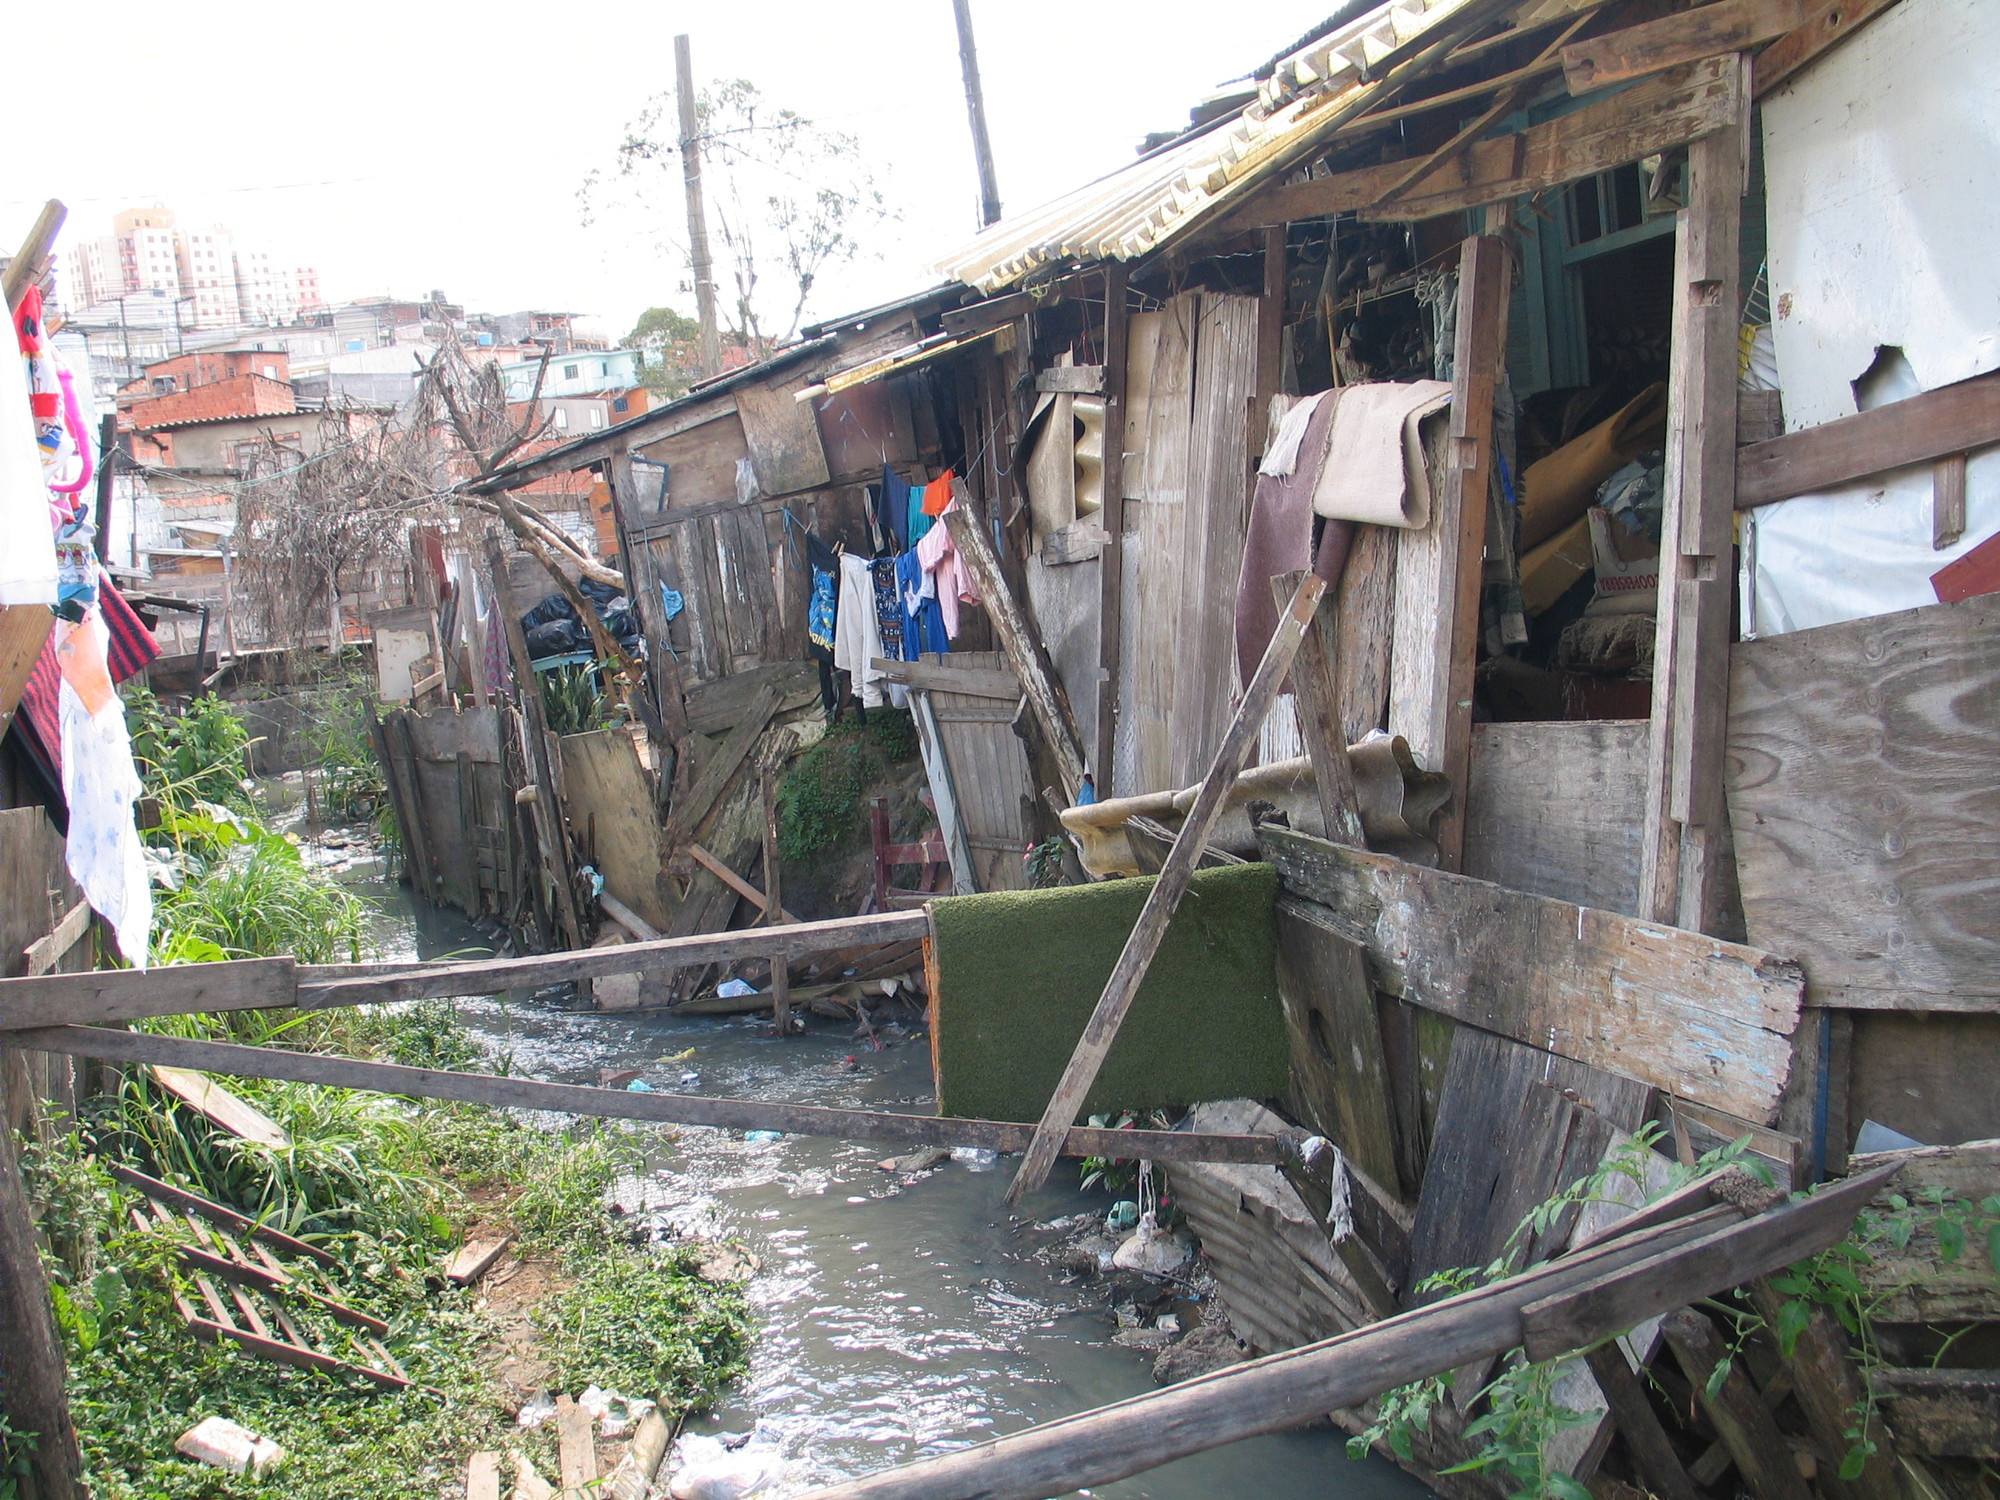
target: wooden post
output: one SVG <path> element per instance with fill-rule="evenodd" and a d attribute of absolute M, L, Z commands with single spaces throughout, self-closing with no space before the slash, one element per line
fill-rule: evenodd
<path fill-rule="evenodd" d="M 1001 203 L 986 121 L 981 82 L 968 0 L 953 0 L 963 80 L 981 195 L 980 222 L 982 229 L 1001 218 Z"/>
<path fill-rule="evenodd" d="M 1010 664 L 1056 760 L 1066 796 L 1074 802 L 1084 775 L 1083 761 L 1070 707 L 1045 665 L 1040 640 L 1016 602 L 1001 573 L 1000 562 L 978 516 L 961 503 L 943 516 L 954 544 L 989 615 Z M 1102 684 L 1099 691 L 1115 693 L 1115 685 Z"/>
<path fill-rule="evenodd" d="M 6 1379 L 0 1383 L 0 1398 L 10 1426 L 37 1439 L 30 1461 L 36 1493 L 45 1500 L 84 1500 L 87 1495 L 75 1432 L 65 1395 L 66 1365 L 52 1312 L 48 1287 L 41 1265 L 37 1233 L 19 1171 L 13 1132 L 8 1126 L 4 1082 L 0 1078 L 0 1326 L 7 1330 Z"/>
<path fill-rule="evenodd" d="M 1007 1202 L 1018 1204 L 1023 1194 L 1043 1184 L 1058 1155 L 1064 1134 L 1075 1120 L 1191 881 L 1201 856 L 1292 663 L 1325 589 L 1324 581 L 1309 574 L 1302 578 L 1222 739 L 1208 773 L 1140 913 L 1037 1129 L 1022 1165 L 1007 1194 Z"/>
<path fill-rule="evenodd" d="M 721 372 L 715 284 L 705 214 L 701 176 L 701 139 L 693 81 L 689 37 L 683 33 L 674 39 L 678 104 L 679 146 L 682 157 L 689 234 L 690 266 L 697 302 L 699 371 L 706 377 Z"/>
<path fill-rule="evenodd" d="M 774 771 L 767 767 L 762 774 L 762 798 L 764 817 L 764 868 L 765 886 L 762 921 L 766 925 L 777 925 L 786 920 L 782 905 L 781 864 L 777 802 L 777 779 Z M 777 1036 L 781 1039 L 787 1035 L 789 1016 L 789 961 L 784 955 L 774 955 L 770 961 L 770 990 Z"/>
<path fill-rule="evenodd" d="M 1100 796 L 1110 794 L 1115 750 L 1122 643 L 1123 538 L 1125 530 L 1124 431 L 1128 392 L 1129 312 L 1127 306 L 1128 270 L 1123 262 L 1112 261 L 1105 268 L 1103 499 L 1099 518 L 1106 538 L 1100 561 L 1100 590 L 1097 711 L 1090 752 Z"/>
<path fill-rule="evenodd" d="M 1850 1356 L 1847 1336 L 1837 1321 L 1823 1306 L 1813 1305 L 1800 1331 L 1787 1367 L 1793 1376 L 1794 1393 L 1826 1461 L 1838 1469 L 1853 1442 L 1848 1429 L 1859 1420 L 1865 1424 L 1865 1437 L 1874 1444 L 1856 1478 L 1839 1481 L 1848 1500 L 1900 1500 L 1892 1446 L 1863 1381 Z M 1775 1330 L 1786 1299 L 1767 1277 L 1750 1284 L 1752 1299 L 1759 1312 Z"/>
<path fill-rule="evenodd" d="M 1639 916 L 1699 931 L 1713 931 L 1719 895 L 1717 862 L 1723 833 L 1723 743 L 1727 708 L 1736 462 L 1740 220 L 1745 183 L 1745 125 L 1716 132 L 1689 146 L 1687 205 L 1678 214 L 1663 523 Z"/>
<path fill-rule="evenodd" d="M 66 218 L 66 207 L 60 200 L 51 199 L 46 202 L 17 252 L 9 261 L 0 284 L 9 315 L 15 310 L 27 290 L 39 280 L 46 270 L 55 239 Z"/>
<path fill-rule="evenodd" d="M 563 814 L 550 765 L 539 687 L 517 611 L 504 549 L 499 537 L 488 538 L 487 552 L 496 609 L 500 612 L 516 674 L 516 687 L 524 720 L 524 758 L 535 792 L 530 805 L 546 878 L 553 887 L 554 924 L 569 947 L 583 947 L 583 926 L 570 876 L 563 829 Z"/>
<path fill-rule="evenodd" d="M 1638 1377 L 1634 1375 L 1616 1338 L 1585 1352 L 1585 1360 L 1630 1455 L 1638 1480 L 1660 1500 L 1700 1500 L 1698 1495 Z"/>
<path fill-rule="evenodd" d="M 1461 867 L 1469 776 L 1473 688 L 1477 654 L 1490 477 L 1492 471 L 1494 404 L 1504 372 L 1510 263 L 1505 244 L 1495 236 L 1468 236 L 1461 248 L 1454 357 L 1449 458 L 1438 503 L 1437 523 L 1446 563 L 1439 602 L 1444 611 L 1434 648 L 1448 657 L 1438 680 L 1443 684 L 1442 770 L 1450 780 L 1452 800 L 1439 823 L 1440 866 L 1455 872 Z"/>
<path fill-rule="evenodd" d="M 1323 598 L 1300 643 L 1291 676 L 1298 722 L 1314 771 L 1315 787 L 1329 841 L 1359 848 L 1366 848 L 1355 784 L 1337 696 L 1336 673 L 1338 651 L 1335 603 L 1330 595 Z M 1302 571 L 1271 578 L 1271 587 L 1282 608 L 1308 574 Z"/>

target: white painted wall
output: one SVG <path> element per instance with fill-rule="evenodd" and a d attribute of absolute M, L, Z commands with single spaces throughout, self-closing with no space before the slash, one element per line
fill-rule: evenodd
<path fill-rule="evenodd" d="M 1852 382 L 1871 366 L 1879 346 L 1901 347 L 1922 391 L 2000 368 L 2000 98 L 1993 65 L 2000 52 L 2000 5 L 1991 0 L 1902 0 L 1764 101 L 1762 114 L 1774 341 L 1787 430 L 1812 427 L 1857 411 Z M 2000 528 L 2000 454 L 1988 454 L 1969 465 L 1966 538 L 1943 552 L 1930 548 L 1929 466 L 1874 477 L 1823 496 L 1801 497 L 1745 515 L 1745 630 L 1768 634 L 1934 603 L 1929 575 Z"/>

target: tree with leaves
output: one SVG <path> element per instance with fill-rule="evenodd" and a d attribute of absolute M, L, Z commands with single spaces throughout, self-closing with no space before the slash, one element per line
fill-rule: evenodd
<path fill-rule="evenodd" d="M 758 357 L 795 337 L 821 279 L 831 270 L 861 257 L 866 231 L 892 216 L 854 137 L 767 102 L 753 83 L 737 78 L 702 91 L 696 117 L 718 251 L 723 337 Z M 592 172 L 581 193 L 587 212 L 593 214 L 628 194 L 645 204 L 679 203 L 681 172 L 675 97 L 669 92 L 653 97 L 626 129 L 613 170 Z M 686 243 L 663 223 L 661 241 L 685 261 Z"/>

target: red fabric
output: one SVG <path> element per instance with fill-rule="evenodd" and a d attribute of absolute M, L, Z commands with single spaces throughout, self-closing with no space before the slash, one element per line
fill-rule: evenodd
<path fill-rule="evenodd" d="M 940 517 L 951 503 L 954 471 L 948 470 L 925 486 L 921 508 L 924 514 L 934 517 Z"/>
<path fill-rule="evenodd" d="M 61 678 L 51 635 L 24 687 L 15 724 L 23 733 L 23 745 L 47 776 L 52 788 L 60 789 L 62 768 L 59 705 Z M 98 604 L 107 628 L 107 662 L 114 683 L 132 678 L 159 655 L 159 648 L 144 623 L 106 577 L 100 576 Z"/>

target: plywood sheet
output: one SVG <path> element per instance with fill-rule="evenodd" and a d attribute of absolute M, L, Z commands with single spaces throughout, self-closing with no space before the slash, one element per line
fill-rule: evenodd
<path fill-rule="evenodd" d="M 1025 743 L 1015 726 L 1018 705 L 982 695 L 932 690 L 928 695 L 955 794 L 961 833 L 971 852 L 978 889 L 983 892 L 1021 889 L 1025 885 L 1023 860 L 1030 832 L 1028 806 L 1035 793 Z M 991 673 L 1010 671 L 1003 652 L 954 652 L 947 656 L 926 652 L 922 661 Z"/>
<path fill-rule="evenodd" d="M 1746 924 L 1751 941 L 1798 958 L 1816 1003 L 1855 1008 L 2000 1010 L 2000 839 L 2000 615 L 2000 596 L 1984 596 L 1734 645 L 1727 750 L 1728 792 Z"/>
<path fill-rule="evenodd" d="M 630 734 L 621 728 L 564 736 L 559 740 L 564 774 L 566 811 L 579 847 L 591 850 L 596 868 L 604 877 L 606 890 L 656 928 L 664 931 L 673 916 L 660 879 L 664 867 L 661 834 L 652 787 L 641 766 Z"/>
<path fill-rule="evenodd" d="M 778 497 L 826 485 L 831 477 L 813 406 L 795 399 L 796 392 L 809 382 L 802 378 L 783 384 L 749 383 L 738 388 L 735 394 L 738 415 L 759 489 L 764 496 Z"/>
<path fill-rule="evenodd" d="M 698 426 L 655 442 L 640 450 L 646 459 L 669 466 L 667 497 L 669 507 L 682 508 L 733 500 L 737 497 L 736 461 L 750 457 L 743 424 L 733 410 Z M 642 501 L 658 493 L 658 469 L 639 469 L 635 484 Z M 628 525 L 642 523 L 652 512 L 643 509 L 626 515 Z"/>
<path fill-rule="evenodd" d="M 1641 826 L 1649 726 L 1644 720 L 1482 724 L 1474 726 L 1463 873 L 1504 886 L 1627 915 L 1637 914 Z"/>

